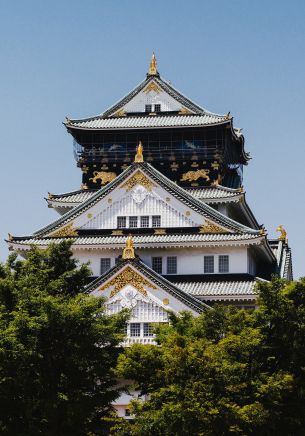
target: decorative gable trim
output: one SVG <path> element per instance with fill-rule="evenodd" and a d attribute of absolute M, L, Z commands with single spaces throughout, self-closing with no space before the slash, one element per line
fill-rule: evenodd
<path fill-rule="evenodd" d="M 126 286 L 129 285 L 133 286 L 135 289 L 146 297 L 148 296 L 147 292 L 145 288 L 146 287 L 153 289 L 158 289 L 155 285 L 146 279 L 135 270 L 135 269 L 128 265 L 127 267 L 120 272 L 112 279 L 99 288 L 100 291 L 104 291 L 106 289 L 113 288 L 110 294 L 110 298 L 114 296 Z"/>

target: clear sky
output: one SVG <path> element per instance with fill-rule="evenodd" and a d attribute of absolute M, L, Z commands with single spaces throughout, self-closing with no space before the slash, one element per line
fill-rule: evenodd
<path fill-rule="evenodd" d="M 8 253 L 4 240 L 9 232 L 15 235 L 27 235 L 56 218 L 56 212 L 48 208 L 44 199 L 48 192 L 61 193 L 78 189 L 81 182 L 81 172 L 76 167 L 72 151 L 72 137 L 66 133 L 62 123 L 66 115 L 72 118 L 83 117 L 100 113 L 145 78 L 152 51 L 156 52 L 160 74 L 191 99 L 211 111 L 219 113 L 231 112 L 234 117 L 234 126 L 242 127 L 246 140 L 246 150 L 251 153 L 252 159 L 244 172 L 244 183 L 247 194 L 247 201 L 260 222 L 266 226 L 270 237 L 277 237 L 276 228 L 281 223 L 286 227 L 293 254 L 295 278 L 305 275 L 304 183 L 305 161 L 305 139 L 304 128 L 305 102 L 305 1 L 257 0 L 220 0 L 216 1 L 192 0 L 95 0 L 9 1 L 1 0 L 0 5 L 0 121 L 1 168 L 0 175 L 1 204 L 0 237 L 1 259 L 5 259 Z"/>

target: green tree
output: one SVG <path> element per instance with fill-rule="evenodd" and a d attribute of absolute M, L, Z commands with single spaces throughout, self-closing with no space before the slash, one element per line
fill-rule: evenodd
<path fill-rule="evenodd" d="M 159 327 L 157 334 L 158 347 L 137 344 L 127 349 L 120 357 L 117 371 L 119 375 L 135 381 L 135 387 L 140 389 L 143 394 L 149 395 L 150 401 L 134 401 L 132 408 L 136 418 L 133 423 L 118 422 L 112 431 L 116 434 L 127 435 L 228 435 L 304 435 L 305 417 L 305 279 L 290 283 L 275 279 L 258 286 L 260 309 L 250 312 L 230 307 L 217 306 L 196 318 L 187 313 L 171 317 L 171 325 Z"/>
<path fill-rule="evenodd" d="M 119 344 L 122 339 L 123 326 L 126 321 L 126 313 L 115 316 L 107 316 L 103 299 L 90 297 L 81 292 L 91 273 L 87 265 L 78 266 L 72 255 L 69 241 L 41 251 L 33 249 L 25 261 L 19 261 L 13 254 L 0 269 L 0 434 L 5 435 L 92 435 L 104 434 L 101 421 L 111 410 L 111 403 L 118 395 L 113 372 L 120 350 Z"/>

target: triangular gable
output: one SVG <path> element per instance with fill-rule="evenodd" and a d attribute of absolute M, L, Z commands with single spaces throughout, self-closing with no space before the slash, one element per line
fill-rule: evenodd
<path fill-rule="evenodd" d="M 103 113 L 101 117 L 118 116 L 123 116 L 129 113 L 134 113 L 145 112 L 145 105 L 152 104 L 150 105 L 160 104 L 162 112 L 179 112 L 182 114 L 199 114 L 210 113 L 194 103 L 174 88 L 167 82 L 161 79 L 159 75 L 148 76 L 146 80 L 142 82 L 128 94 L 118 102 Z"/>
<path fill-rule="evenodd" d="M 175 213 L 179 215 L 180 219 L 174 224 L 168 225 L 168 227 L 185 226 L 202 226 L 202 231 L 208 233 L 235 232 L 258 233 L 258 231 L 242 225 L 227 217 L 206 204 L 194 198 L 182 188 L 178 186 L 156 170 L 148 163 L 134 163 L 115 179 L 103 188 L 98 191 L 90 198 L 49 225 L 34 234 L 38 236 L 76 236 L 78 228 L 85 228 L 88 222 L 88 228 L 115 228 L 117 224 L 113 224 L 107 227 L 106 221 L 100 222 L 98 226 L 94 227 L 97 224 L 89 225 L 90 221 L 97 219 L 98 215 L 104 221 L 106 209 L 109 211 L 109 218 L 114 216 L 113 211 L 113 205 L 118 203 L 123 197 L 130 198 L 138 195 L 141 203 L 141 196 L 154 199 L 153 201 L 158 202 L 168 209 L 169 215 Z M 151 207 L 154 216 L 158 210 Z M 139 186 L 142 192 L 136 192 Z M 104 215 L 100 214 L 104 211 Z"/>
<path fill-rule="evenodd" d="M 87 286 L 85 292 L 98 297 L 102 297 L 106 298 L 106 303 L 112 313 L 117 312 L 124 308 L 132 309 L 133 313 L 132 316 L 139 320 L 141 312 L 145 314 L 144 319 L 148 321 L 167 321 L 167 311 L 179 312 L 187 309 L 196 315 L 209 307 L 193 297 L 185 293 L 148 267 L 138 259 L 133 260 L 122 261 L 102 276 Z M 149 317 L 154 317 L 154 319 L 149 319 Z"/>

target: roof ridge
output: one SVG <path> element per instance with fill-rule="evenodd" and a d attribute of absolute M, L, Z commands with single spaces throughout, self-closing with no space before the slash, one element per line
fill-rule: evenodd
<path fill-rule="evenodd" d="M 64 124 L 68 126 L 71 122 L 74 123 L 91 121 L 99 119 L 106 119 L 121 108 L 125 104 L 126 104 L 150 82 L 155 81 L 163 90 L 165 92 L 195 113 L 190 115 L 204 115 L 214 117 L 224 118 L 227 115 L 214 113 L 202 107 L 196 103 L 191 100 L 178 90 L 170 83 L 159 76 L 155 75 L 148 75 L 145 79 L 133 88 L 133 89 L 103 112 L 97 115 L 87 117 L 79 118 L 66 118 Z"/>

